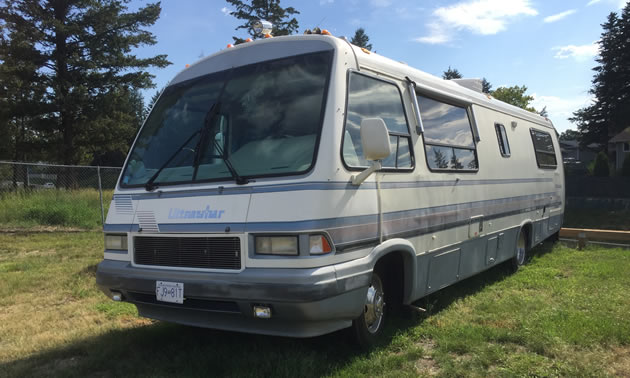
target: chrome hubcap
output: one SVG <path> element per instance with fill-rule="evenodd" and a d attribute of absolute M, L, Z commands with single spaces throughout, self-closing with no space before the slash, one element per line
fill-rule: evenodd
<path fill-rule="evenodd" d="M 378 276 L 373 276 L 373 281 L 370 287 L 368 288 L 366 302 L 364 312 L 364 317 L 367 329 L 371 333 L 375 333 L 380 327 L 383 319 L 385 304 L 382 284 Z"/>

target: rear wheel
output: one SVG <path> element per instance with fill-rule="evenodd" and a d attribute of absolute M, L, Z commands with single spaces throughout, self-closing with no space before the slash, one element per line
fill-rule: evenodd
<path fill-rule="evenodd" d="M 381 278 L 381 274 L 377 272 L 373 272 L 370 286 L 368 289 L 363 313 L 353 321 L 352 327 L 357 341 L 360 346 L 364 348 L 368 348 L 374 345 L 378 340 L 383 332 L 384 325 L 387 313 L 386 296 L 384 289 L 385 287 Z"/>
<path fill-rule="evenodd" d="M 515 255 L 512 260 L 512 266 L 514 271 L 516 271 L 523 265 L 527 262 L 528 254 L 527 237 L 526 239 L 527 233 L 523 227 L 519 232 L 517 239 Z"/>

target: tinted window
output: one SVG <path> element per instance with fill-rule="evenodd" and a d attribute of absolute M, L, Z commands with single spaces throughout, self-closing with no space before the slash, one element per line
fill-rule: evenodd
<path fill-rule="evenodd" d="M 497 135 L 499 147 L 502 156 L 507 157 L 511 156 L 510 155 L 510 149 L 508 140 L 506 132 L 504 126 L 501 124 L 495 124 L 495 130 Z"/>
<path fill-rule="evenodd" d="M 535 151 L 537 163 L 540 168 L 553 169 L 557 167 L 557 163 L 553 144 L 551 135 L 549 133 L 540 131 L 538 130 L 532 129 L 530 130 Z"/>
<path fill-rule="evenodd" d="M 122 184 L 128 186 L 142 186 L 155 174 L 155 184 L 194 182 L 232 179 L 226 159 L 241 176 L 273 176 L 303 172 L 310 168 L 314 159 L 318 136 L 321 128 L 326 86 L 330 70 L 332 52 L 319 52 L 257 63 L 211 74 L 167 87 L 149 116 L 131 152 L 122 179 Z"/>
<path fill-rule="evenodd" d="M 475 145 L 467 110 L 465 108 L 449 104 L 426 97 L 418 95 L 417 98 L 424 130 L 423 134 L 428 165 L 431 170 L 477 170 L 478 166 Z"/>
<path fill-rule="evenodd" d="M 405 115 L 400 92 L 397 86 L 391 83 L 353 72 L 350 75 L 350 81 L 348 91 L 348 100 L 347 113 L 342 152 L 343 158 L 346 164 L 351 167 L 366 167 L 368 163 L 363 154 L 360 133 L 360 127 L 362 119 L 378 117 L 383 119 L 390 134 L 390 143 L 392 154 L 381 162 L 384 168 L 410 169 L 413 165 L 413 160 L 410 152 L 411 140 Z"/>

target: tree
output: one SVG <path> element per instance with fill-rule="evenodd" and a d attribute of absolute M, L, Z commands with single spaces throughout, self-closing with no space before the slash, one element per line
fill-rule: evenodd
<path fill-rule="evenodd" d="M 128 127 L 113 121 L 111 115 L 103 111 L 103 104 L 110 103 L 113 107 L 120 103 L 113 100 L 126 91 L 153 87 L 152 76 L 145 69 L 151 67 L 166 67 L 169 63 L 163 54 L 142 59 L 130 53 L 131 49 L 156 43 L 154 35 L 143 28 L 153 25 L 158 19 L 161 9 L 159 3 L 146 5 L 135 12 L 129 12 L 126 5 L 130 0 L 14 0 L 0 7 L 0 19 L 4 22 L 2 32 L 9 39 L 18 32 L 27 35 L 31 44 L 37 48 L 32 60 L 41 64 L 37 67 L 37 82 L 42 84 L 46 91 L 40 104 L 49 108 L 37 118 L 41 121 L 40 138 L 46 139 L 48 147 L 53 151 L 55 160 L 68 164 L 75 164 L 89 160 L 89 152 L 94 149 L 94 135 L 100 133 L 117 133 L 116 127 Z M 11 42 L 8 53 L 14 53 L 19 46 Z"/>
<path fill-rule="evenodd" d="M 492 92 L 492 96 L 496 99 L 532 112 L 537 112 L 534 108 L 530 106 L 530 102 L 534 100 L 533 96 L 526 95 L 527 87 L 515 85 L 511 87 L 500 87 Z"/>
<path fill-rule="evenodd" d="M 574 122 L 583 135 L 582 144 L 598 143 L 606 148 L 608 140 L 626 127 L 630 118 L 630 1 L 624 8 L 620 16 L 613 12 L 609 14 L 606 21 L 602 26 L 603 30 L 599 42 L 599 54 L 595 61 L 599 64 L 592 69 L 595 71 L 590 92 L 595 99 L 592 104 L 573 113 L 570 121 Z"/>
<path fill-rule="evenodd" d="M 282 8 L 280 5 L 280 0 L 225 0 L 230 4 L 235 7 L 235 11 L 231 11 L 230 14 L 240 20 L 244 20 L 244 23 L 235 28 L 234 30 L 245 29 L 251 38 L 256 39 L 263 37 L 254 33 L 253 24 L 259 20 L 265 20 L 273 23 L 272 35 L 275 36 L 289 35 L 294 33 L 298 30 L 299 26 L 297 19 L 290 16 L 301 13 L 292 7 Z M 235 44 L 243 43 L 246 40 L 233 36 Z"/>
<path fill-rule="evenodd" d="M 605 177 L 609 176 L 610 171 L 609 170 L 609 165 L 608 158 L 605 152 L 600 151 L 596 157 L 593 170 L 593 175 L 599 177 Z"/>
<path fill-rule="evenodd" d="M 547 108 L 545 105 L 542 110 L 538 112 L 539 115 L 543 117 L 548 117 L 548 113 Z"/>
<path fill-rule="evenodd" d="M 582 134 L 578 131 L 570 129 L 568 129 L 561 133 L 559 139 L 564 141 L 575 140 L 580 140 Z"/>
<path fill-rule="evenodd" d="M 491 94 L 492 90 L 492 86 L 489 81 L 486 80 L 486 78 L 482 78 L 482 92 L 487 94 Z"/>
<path fill-rule="evenodd" d="M 457 69 L 451 69 L 451 67 L 449 66 L 447 71 L 444 71 L 442 78 L 445 80 L 457 79 L 461 79 L 463 77 Z"/>
<path fill-rule="evenodd" d="M 350 42 L 351 43 L 355 45 L 366 49 L 371 51 L 372 49 L 372 44 L 369 43 L 369 38 L 364 29 L 362 28 L 358 28 L 355 32 L 355 33 Z"/>

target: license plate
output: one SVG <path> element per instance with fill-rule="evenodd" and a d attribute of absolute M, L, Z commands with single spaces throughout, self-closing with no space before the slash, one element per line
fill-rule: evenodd
<path fill-rule="evenodd" d="M 174 303 L 183 304 L 184 298 L 184 284 L 177 282 L 156 281 L 156 299 L 159 301 Z"/>

